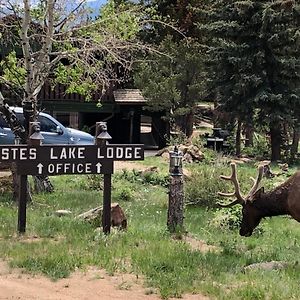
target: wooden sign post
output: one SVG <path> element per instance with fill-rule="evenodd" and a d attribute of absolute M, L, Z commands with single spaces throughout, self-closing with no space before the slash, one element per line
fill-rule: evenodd
<path fill-rule="evenodd" d="M 25 233 L 26 229 L 26 215 L 27 197 L 28 193 L 27 188 L 27 175 L 21 175 L 20 178 L 19 194 L 18 205 L 18 232 L 21 233 Z"/>
<path fill-rule="evenodd" d="M 18 220 L 18 231 L 23 234 L 26 229 L 27 180 L 27 175 L 46 175 L 51 176 L 55 175 L 78 174 L 104 174 L 103 207 L 103 220 L 102 224 L 104 233 L 110 233 L 111 217 L 111 176 L 113 173 L 113 165 L 114 161 L 127 160 L 144 160 L 144 144 L 108 144 L 107 141 L 111 138 L 107 131 L 105 122 L 98 122 L 97 127 L 95 145 L 41 145 L 41 141 L 38 130 L 31 134 L 28 145 L 0 145 L 0 162 L 14 162 L 17 166 L 17 174 L 21 176 L 20 184 Z M 34 134 L 34 139 L 31 138 Z"/>
<path fill-rule="evenodd" d="M 103 231 L 106 235 L 110 233 L 111 225 L 111 174 L 104 174 L 103 191 L 103 203 L 102 224 Z M 107 126 L 105 122 L 97 122 L 96 125 L 96 145 L 103 146 L 101 147 L 106 147 L 111 137 L 107 132 Z"/>

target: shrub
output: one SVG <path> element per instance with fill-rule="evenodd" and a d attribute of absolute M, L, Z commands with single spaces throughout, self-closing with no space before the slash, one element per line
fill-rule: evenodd
<path fill-rule="evenodd" d="M 241 221 L 242 218 L 241 207 L 242 206 L 238 205 L 230 208 L 218 209 L 214 214 L 214 216 L 209 223 L 215 227 L 223 229 L 230 229 L 230 230 L 239 228 Z"/>
<path fill-rule="evenodd" d="M 245 155 L 252 157 L 259 158 L 257 159 L 262 159 L 270 157 L 270 149 L 269 144 L 265 136 L 257 134 L 255 134 L 255 137 L 253 141 L 253 146 L 251 147 L 244 147 L 242 151 Z"/>
<path fill-rule="evenodd" d="M 193 173 L 189 181 L 186 182 L 185 187 L 185 199 L 188 204 L 194 204 L 202 206 L 211 208 L 216 206 L 216 202 L 220 200 L 217 194 L 218 191 L 226 190 L 226 183 L 219 178 L 221 174 L 225 174 L 227 167 L 221 163 L 214 166 L 203 165 L 199 165 L 199 168 L 193 171 Z"/>
<path fill-rule="evenodd" d="M 240 226 L 242 219 L 242 209 L 240 205 L 237 205 L 230 208 L 225 208 L 216 210 L 213 217 L 210 221 L 210 225 L 211 225 L 217 228 L 227 230 L 235 230 L 240 228 Z M 261 222 L 259 226 L 255 228 L 254 233 L 254 235 L 259 235 L 265 233 L 266 231 L 265 223 Z"/>
<path fill-rule="evenodd" d="M 116 190 L 116 194 L 115 196 L 118 200 L 127 201 L 132 201 L 134 198 L 134 192 L 129 188 L 131 187 L 125 186 L 121 187 L 117 192 Z"/>
<path fill-rule="evenodd" d="M 217 195 L 219 191 L 227 192 L 234 191 L 233 183 L 220 179 L 220 175 L 231 175 L 231 167 L 223 160 L 216 160 L 215 165 L 204 165 L 200 164 L 194 169 L 190 180 L 186 182 L 185 187 L 186 202 L 189 204 L 194 204 L 209 208 L 216 207 L 216 202 L 229 202 L 230 200 Z M 237 167 L 238 177 L 240 184 L 242 194 L 246 194 L 250 191 L 252 184 L 250 177 L 256 177 L 257 173 L 256 167 L 250 166 L 245 164 Z M 267 189 L 272 183 L 270 180 L 264 183 Z"/>
<path fill-rule="evenodd" d="M 87 181 L 87 189 L 90 190 L 102 190 L 103 188 L 103 175 L 93 174 L 87 176 L 88 180 Z"/>
<path fill-rule="evenodd" d="M 183 144 L 187 144 L 188 143 L 188 139 L 186 135 L 183 132 L 179 131 L 172 135 L 168 138 L 166 138 L 167 140 L 167 145 L 172 146 Z"/>

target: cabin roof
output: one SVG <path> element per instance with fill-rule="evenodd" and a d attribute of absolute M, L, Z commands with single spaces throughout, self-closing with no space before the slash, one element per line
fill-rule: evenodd
<path fill-rule="evenodd" d="M 146 102 L 146 100 L 139 89 L 118 89 L 113 92 L 114 98 L 116 103 L 125 105 L 128 104 L 139 104 L 139 105 L 147 103 Z"/>

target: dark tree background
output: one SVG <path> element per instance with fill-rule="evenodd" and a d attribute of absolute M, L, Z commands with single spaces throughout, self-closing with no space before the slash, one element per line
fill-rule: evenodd
<path fill-rule="evenodd" d="M 199 33 L 205 35 L 207 48 L 205 52 L 207 77 L 206 78 L 207 89 L 213 90 L 217 96 L 216 101 L 220 109 L 231 114 L 237 120 L 237 128 L 241 130 L 241 122 L 247 128 L 252 128 L 255 123 L 268 125 L 271 144 L 271 157 L 272 161 L 281 159 L 281 151 L 284 144 L 288 126 L 296 131 L 294 135 L 296 140 L 299 120 L 298 108 L 299 104 L 300 65 L 299 4 L 295 1 L 211 1 L 205 8 L 197 10 L 199 19 L 198 27 Z M 239 130 L 237 130 L 236 149 L 238 155 L 240 147 Z"/>
<path fill-rule="evenodd" d="M 188 137 L 192 135 L 193 130 L 194 112 L 194 108 L 197 102 L 201 100 L 201 95 L 203 91 L 203 61 L 201 53 L 201 45 L 199 37 L 196 30 L 196 17 L 194 8 L 199 5 L 198 1 L 176 0 L 178 1 L 162 1 L 155 0 L 151 1 L 142 1 L 148 8 L 152 8 L 157 22 L 153 22 L 149 27 L 145 29 L 142 39 L 159 46 L 160 53 L 149 55 L 144 63 L 138 66 L 135 75 L 135 83 L 142 91 L 148 100 L 148 108 L 155 111 L 165 111 L 168 122 L 173 125 L 174 129 L 178 129 Z"/>

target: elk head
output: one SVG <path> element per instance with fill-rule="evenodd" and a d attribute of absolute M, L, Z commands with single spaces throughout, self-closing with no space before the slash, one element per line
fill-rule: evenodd
<path fill-rule="evenodd" d="M 256 179 L 251 177 L 254 183 L 252 187 L 247 196 L 243 196 L 240 190 L 240 186 L 237 177 L 236 164 L 231 162 L 232 174 L 229 176 L 220 175 L 222 179 L 230 181 L 234 184 L 235 191 L 231 193 L 227 193 L 219 192 L 218 194 L 225 197 L 230 197 L 235 196 L 236 198 L 234 201 L 226 205 L 219 204 L 220 207 L 231 207 L 237 204 L 242 205 L 242 220 L 240 230 L 240 236 L 251 236 L 254 229 L 258 225 L 261 220 L 263 216 L 261 212 L 255 207 L 254 202 L 259 201 L 262 197 L 264 193 L 263 188 L 259 189 L 258 188 L 263 175 L 263 166 L 258 167 L 258 174 Z"/>

